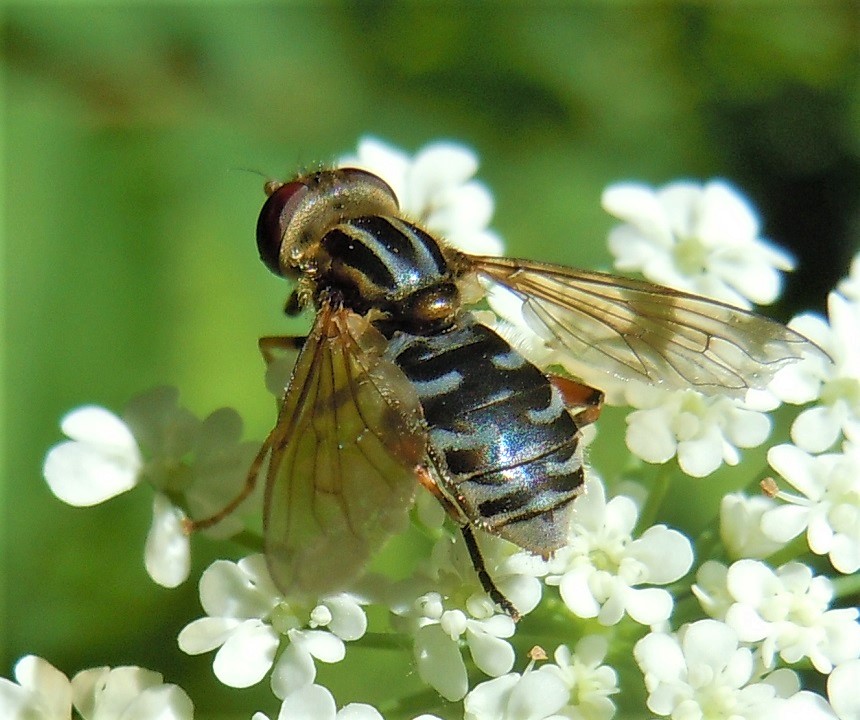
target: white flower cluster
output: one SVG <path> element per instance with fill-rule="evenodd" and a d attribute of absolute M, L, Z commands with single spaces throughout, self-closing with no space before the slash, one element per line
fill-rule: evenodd
<path fill-rule="evenodd" d="M 637 643 L 633 653 L 643 673 L 648 694 L 647 708 L 657 715 L 675 718 L 739 718 L 755 720 L 774 716 L 779 705 L 799 690 L 799 678 L 791 671 L 782 669 L 766 675 L 757 670 L 753 654 L 749 648 L 740 646 L 737 636 L 729 626 L 714 620 L 703 620 L 684 626 L 677 634 L 651 633 Z"/>
<path fill-rule="evenodd" d="M 444 239 L 455 247 L 474 254 L 499 255 L 503 252 L 502 240 L 488 226 L 494 209 L 492 195 L 482 183 L 472 179 L 479 165 L 475 153 L 458 143 L 439 141 L 427 145 L 411 158 L 403 152 L 372 137 L 360 139 L 356 155 L 341 156 L 337 164 L 342 167 L 356 167 L 375 173 L 385 180 L 395 193 L 401 209 L 406 216 Z"/>
<path fill-rule="evenodd" d="M 625 222 L 610 232 L 609 247 L 615 258 L 615 268 L 624 271 L 638 271 L 651 281 L 748 309 L 754 304 L 772 303 L 778 296 L 781 284 L 779 272 L 793 269 L 793 260 L 782 250 L 759 237 L 760 223 L 748 200 L 723 181 L 711 181 L 703 185 L 687 182 L 675 182 L 656 190 L 640 184 L 622 183 L 608 187 L 603 194 L 603 208 Z M 650 463 L 663 464 L 675 456 L 682 471 L 693 477 L 706 477 L 724 464 L 735 465 L 741 460 L 738 448 L 757 447 L 767 439 L 772 425 L 763 411 L 774 409 L 779 402 L 761 393 L 751 392 L 743 399 L 704 396 L 692 390 L 669 391 L 634 385 L 622 389 L 626 403 L 638 409 L 627 416 L 627 445 L 633 454 Z"/>
<path fill-rule="evenodd" d="M 693 560 L 691 543 L 684 535 L 663 525 L 655 525 L 647 529 L 635 540 L 633 534 L 638 518 L 638 508 L 628 496 L 617 496 L 607 502 L 603 483 L 593 475 L 586 483 L 586 492 L 575 500 L 568 544 L 557 552 L 548 564 L 547 585 L 557 585 L 564 603 L 573 614 L 582 618 L 596 618 L 601 625 L 616 625 L 626 614 L 641 624 L 656 625 L 669 619 L 673 606 L 673 596 L 665 589 L 640 585 L 665 585 L 680 579 L 690 570 Z"/>
<path fill-rule="evenodd" d="M 262 555 L 254 555 L 234 563 L 224 560 L 217 561 L 204 571 L 200 581 L 200 598 L 207 617 L 193 621 L 180 632 L 178 640 L 181 649 L 188 654 L 199 654 L 219 648 L 212 666 L 218 680 L 231 687 L 242 688 L 256 684 L 271 670 L 271 683 L 274 694 L 282 700 L 314 682 L 316 675 L 314 660 L 329 663 L 340 662 L 345 656 L 344 641 L 357 640 L 363 636 L 367 627 L 366 616 L 358 600 L 347 593 L 324 598 L 316 606 L 304 607 L 286 602 L 271 580 Z"/>
<path fill-rule="evenodd" d="M 776 654 L 786 663 L 795 664 L 806 657 L 821 674 L 829 674 L 835 666 L 860 656 L 860 627 L 857 608 L 829 609 L 834 596 L 832 583 L 826 576 L 814 576 L 810 568 L 798 562 L 791 562 L 773 570 L 760 560 L 742 559 L 727 567 L 716 561 L 707 561 L 699 570 L 693 590 L 709 614 L 729 626 L 741 641 L 758 645 L 761 662 L 765 668 L 773 668 Z"/>
<path fill-rule="evenodd" d="M 464 543 L 460 536 L 443 532 L 435 544 L 429 561 L 410 578 L 392 588 L 389 604 L 395 617 L 394 627 L 412 636 L 416 667 L 421 678 L 448 700 L 461 700 L 468 690 L 468 677 L 461 650 L 467 649 L 476 667 L 492 678 L 511 671 L 515 657 L 513 648 L 507 640 L 514 635 L 515 623 L 507 614 L 499 611 L 478 583 Z M 482 551 L 488 570 L 500 588 L 524 616 L 535 608 L 541 599 L 541 585 L 536 576 L 542 572 L 540 559 L 528 557 L 508 542 L 488 537 L 482 544 Z"/>
<path fill-rule="evenodd" d="M 685 181 L 671 183 L 657 190 L 638 183 L 622 183 L 610 186 L 602 194 L 603 209 L 625 222 L 610 232 L 609 246 L 619 270 L 640 272 L 653 282 L 749 309 L 752 303 L 767 304 L 775 302 L 780 290 L 780 271 L 793 270 L 794 262 L 786 252 L 759 237 L 761 223 L 749 202 L 727 183 L 715 179 L 703 185 Z"/>
<path fill-rule="evenodd" d="M 461 702 L 467 720 L 610 720 L 618 711 L 614 697 L 644 683 L 651 714 L 675 718 L 731 717 L 739 719 L 860 718 L 860 627 L 856 608 L 839 608 L 834 582 L 795 559 L 773 568 L 763 561 L 805 531 L 811 552 L 827 556 L 838 573 L 851 574 L 860 567 L 860 379 L 858 259 L 829 302 L 829 321 L 801 315 L 791 325 L 820 345 L 834 360 L 807 359 L 778 373 L 769 395 L 752 393 L 743 401 L 630 386 L 625 393 L 630 412 L 625 442 L 635 456 L 653 464 L 676 459 L 681 472 L 698 478 L 740 461 L 739 449 L 762 445 L 772 429 L 766 413 L 782 402 L 815 404 L 800 413 L 791 432 L 795 444 L 773 447 L 767 457 L 772 469 L 799 494 L 777 491 L 772 498 L 727 494 L 720 507 L 720 539 L 733 564 L 703 558 L 692 590 L 708 617 L 670 630 L 680 584 L 695 565 L 691 538 L 663 524 L 646 525 L 636 501 L 625 495 L 610 496 L 597 474 L 589 473 L 585 493 L 575 500 L 567 544 L 548 559 L 537 558 L 496 537 L 478 536 L 488 572 L 525 619 L 519 626 L 493 603 L 478 581 L 461 535 L 442 525 L 444 514 L 429 493 L 419 500 L 411 533 L 433 540 L 431 555 L 400 582 L 372 574 L 339 593 L 301 603 L 284 597 L 270 577 L 263 555 L 216 561 L 203 572 L 198 587 L 205 616 L 189 622 L 179 634 L 179 648 L 191 655 L 214 652 L 213 673 L 226 686 L 245 689 L 267 678 L 280 705 L 277 720 L 381 720 L 379 709 L 356 702 L 339 708 L 330 690 L 317 683 L 317 664 L 344 661 L 349 644 L 380 640 L 385 633 L 369 633 L 369 604 L 386 608 L 393 648 L 410 647 L 416 675 L 448 702 Z M 241 489 L 258 445 L 241 442 L 241 422 L 234 410 L 219 410 L 201 421 L 179 406 L 176 391 L 160 389 L 134 400 L 120 418 L 99 407 L 82 407 L 63 418 L 62 431 L 70 439 L 49 451 L 43 471 L 54 494 L 73 505 L 93 505 L 147 482 L 154 488 L 154 518 L 145 549 L 145 564 L 154 581 L 171 588 L 188 577 L 190 561 L 186 519 L 215 516 Z M 761 238 L 758 220 L 749 203 L 724 182 L 676 183 L 657 190 L 628 183 L 607 188 L 603 206 L 623 222 L 608 238 L 618 270 L 642 272 L 648 279 L 745 307 L 775 300 L 790 257 Z M 488 189 L 473 179 L 478 164 L 474 153 L 454 143 L 433 143 L 412 157 L 369 137 L 339 163 L 376 172 L 395 190 L 404 213 L 467 253 L 500 254 L 502 241 L 487 227 L 494 206 Z M 44 661 L 28 655 L 16 665 L 15 682 L 0 679 L 0 716 L 17 720 L 71 718 L 72 706 L 86 720 L 191 718 L 192 705 L 182 690 L 139 668 L 93 669 L 69 679 Z M 516 672 L 518 639 L 556 637 L 566 631 L 579 639 L 573 650 L 557 638 L 552 662 L 535 649 L 523 672 Z M 803 662 L 827 676 L 828 698 L 800 689 L 800 675 L 786 666 Z M 634 645 L 642 678 L 619 672 L 606 659 L 630 655 L 630 637 L 641 637 L 643 624 L 652 630 Z M 542 342 L 523 318 L 512 333 L 537 354 Z M 223 535 L 237 532 L 244 524 L 231 516 L 212 530 Z M 556 595 L 542 602 L 544 585 L 559 588 Z M 511 299 L 491 300 L 494 310 Z"/>
<path fill-rule="evenodd" d="M 163 675 L 142 668 L 129 666 L 116 668 L 100 667 L 81 671 L 71 679 L 45 660 L 28 654 L 17 662 L 14 669 L 15 682 L 0 677 L 0 715 L 7 720 L 72 720 L 73 708 L 83 720 L 129 720 L 133 719 L 190 720 L 193 716 L 193 705 L 186 693 L 176 685 L 163 683 Z"/>
<path fill-rule="evenodd" d="M 477 685 L 464 699 L 465 720 L 514 720 L 522 717 L 531 720 L 549 720 L 565 718 L 577 718 L 583 720 L 608 720 L 615 715 L 615 705 L 609 697 L 619 692 L 617 672 L 603 663 L 607 649 L 607 639 L 598 635 L 588 635 L 578 642 L 573 653 L 564 645 L 559 645 L 554 654 L 555 663 L 548 663 L 535 670 L 533 660 L 523 673 L 511 673 Z"/>
<path fill-rule="evenodd" d="M 60 429 L 70 439 L 52 448 L 46 456 L 43 472 L 48 485 L 57 497 L 73 506 L 90 506 L 104 502 L 145 482 L 154 488 L 152 524 L 146 540 L 144 558 L 146 570 L 154 582 L 169 588 L 176 587 L 189 577 L 190 548 L 188 535 L 184 528 L 185 512 L 172 501 L 175 497 L 195 517 L 207 517 L 221 508 L 225 498 L 235 496 L 244 481 L 248 467 L 257 450 L 256 443 L 241 442 L 242 422 L 235 410 L 223 408 L 200 420 L 178 404 L 178 390 L 164 387 L 156 389 L 131 400 L 122 418 L 101 407 L 84 405 L 63 417 Z M 216 529 L 220 536 L 232 535 L 242 527 L 234 518 L 229 518 Z"/>

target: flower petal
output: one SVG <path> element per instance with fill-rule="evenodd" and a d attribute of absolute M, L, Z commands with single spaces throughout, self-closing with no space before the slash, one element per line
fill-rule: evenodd
<path fill-rule="evenodd" d="M 103 502 L 136 486 L 142 462 L 137 444 L 129 429 L 119 418 L 103 408 L 88 405 L 71 412 L 62 420 L 61 427 L 72 440 L 53 447 L 47 454 L 43 468 L 43 474 L 52 492 L 61 500 L 75 506 L 90 506 Z"/>
<path fill-rule="evenodd" d="M 497 677 L 510 671 L 513 666 L 515 657 L 513 647 L 506 641 L 485 632 L 474 632 L 468 629 L 466 635 L 471 655 L 477 667 L 488 676 Z"/>
<path fill-rule="evenodd" d="M 174 588 L 186 580 L 190 571 L 190 539 L 182 524 L 184 513 L 170 502 L 167 497 L 160 493 L 156 493 L 153 502 L 153 520 L 145 545 L 145 567 L 152 580 L 163 587 Z"/>
<path fill-rule="evenodd" d="M 465 666 L 457 643 L 451 640 L 438 624 L 431 624 L 419 629 L 415 635 L 415 656 L 418 672 L 422 679 L 434 688 L 445 698 L 450 701 L 458 701 L 464 697 L 468 689 L 468 682 Z"/>
<path fill-rule="evenodd" d="M 227 639 L 217 653 L 213 662 L 213 669 L 216 676 L 222 683 L 231 687 L 242 688 L 249 687 L 259 682 L 271 668 L 279 642 L 279 637 L 271 627 L 258 620 L 245 620 Z"/>
<path fill-rule="evenodd" d="M 591 572 L 586 568 L 580 568 L 564 574 L 559 585 L 559 589 L 562 599 L 569 610 L 579 617 L 584 618 L 596 618 L 600 610 L 600 606 L 591 591 L 588 582 Z"/>
<path fill-rule="evenodd" d="M 274 694 L 279 698 L 284 699 L 299 689 L 312 683 L 316 676 L 316 667 L 310 654 L 303 649 L 291 643 L 280 656 L 272 672 L 271 685 Z"/>
<path fill-rule="evenodd" d="M 860 720 L 860 693 L 858 689 L 860 685 L 860 659 L 854 659 L 839 665 L 831 673 L 828 678 L 827 687 L 830 703 L 840 720 Z"/>
<path fill-rule="evenodd" d="M 121 720 L 192 720 L 194 713 L 193 703 L 185 691 L 176 685 L 170 684 L 163 684 L 156 687 L 148 688 L 142 692 L 127 705 L 122 714 L 117 716 Z"/>
<path fill-rule="evenodd" d="M 626 604 L 625 609 L 632 619 L 644 625 L 654 625 L 668 619 L 672 612 L 673 602 L 671 594 L 660 588 L 628 588 L 626 595 Z"/>
<path fill-rule="evenodd" d="M 346 594 L 325 599 L 324 604 L 329 607 L 332 613 L 332 618 L 327 627 L 336 635 L 346 641 L 353 641 L 362 637 L 367 629 L 367 616 L 359 604 L 351 597 Z"/>
<path fill-rule="evenodd" d="M 292 643 L 315 658 L 323 662 L 330 663 L 340 662 L 345 656 L 345 649 L 344 642 L 337 636 L 329 632 L 320 630 L 298 630 L 289 632 Z"/>
<path fill-rule="evenodd" d="M 332 694 L 325 688 L 319 685 L 306 685 L 291 693 L 283 700 L 279 715 L 279 720 L 334 720 L 336 715 L 336 705 Z"/>
<path fill-rule="evenodd" d="M 191 622 L 180 631 L 178 638 L 178 645 L 183 652 L 194 655 L 210 651 L 222 645 L 233 631 L 240 625 L 242 621 L 230 618 L 212 617 L 204 617 Z"/>
<path fill-rule="evenodd" d="M 791 427 L 791 438 L 798 447 L 812 453 L 821 453 L 831 447 L 839 437 L 841 426 L 840 420 L 830 407 L 820 406 L 815 406 L 802 411 L 797 417 Z"/>
<path fill-rule="evenodd" d="M 38 695 L 38 707 L 48 718 L 70 718 L 73 694 L 70 682 L 66 675 L 42 658 L 34 655 L 27 655 L 18 660 L 14 669 L 14 676 L 20 686 L 31 693 Z M 21 700 L 27 707 L 31 700 L 14 691 L 4 682 L 5 691 L 0 692 L 0 702 L 12 696 L 13 706 Z"/>
<path fill-rule="evenodd" d="M 639 538 L 629 545 L 628 554 L 643 563 L 648 569 L 647 583 L 664 584 L 674 582 L 689 572 L 693 562 L 692 546 L 689 539 L 681 533 L 662 525 L 649 527 Z"/>

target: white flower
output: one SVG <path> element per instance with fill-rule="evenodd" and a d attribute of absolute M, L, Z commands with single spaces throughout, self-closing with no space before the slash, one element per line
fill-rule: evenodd
<path fill-rule="evenodd" d="M 75 707 L 85 720 L 125 720 L 133 718 L 156 718 L 160 720 L 190 720 L 193 716 L 193 705 L 186 693 L 176 685 L 163 683 L 162 674 L 137 667 L 128 666 L 111 669 L 107 667 L 95 668 L 79 672 L 71 681 Z"/>
<path fill-rule="evenodd" d="M 414 654 L 419 674 L 424 681 L 433 687 L 445 698 L 452 701 L 461 699 L 468 690 L 468 679 L 460 648 L 460 641 L 464 640 L 476 665 L 486 675 L 497 676 L 511 669 L 514 658 L 513 649 L 506 640 L 514 634 L 515 627 L 512 618 L 501 613 L 480 619 L 471 616 L 462 610 L 446 610 L 442 597 L 436 593 L 429 593 L 418 599 L 412 613 L 414 644 Z"/>
<path fill-rule="evenodd" d="M 808 546 L 817 555 L 828 555 L 833 567 L 842 573 L 851 574 L 860 569 L 860 446 L 846 442 L 842 452 L 813 456 L 792 445 L 786 444 L 769 449 L 768 456 L 769 465 L 799 492 L 801 496 L 780 492 L 776 497 L 786 503 L 769 510 L 763 515 L 762 526 L 765 533 L 777 541 L 785 543 L 806 530 Z"/>
<path fill-rule="evenodd" d="M 412 578 L 396 587 L 397 597 L 390 602 L 397 628 L 413 637 L 414 656 L 420 677 L 448 700 L 461 700 L 468 690 L 468 678 L 461 651 L 462 646 L 466 647 L 479 670 L 494 677 L 507 673 L 513 665 L 514 651 L 507 639 L 514 635 L 515 623 L 506 613 L 499 611 L 480 585 L 461 537 L 443 535 L 434 546 L 430 563 Z M 539 603 L 542 585 L 536 576 L 544 571 L 542 561 L 518 550 L 511 544 L 494 537 L 481 536 L 481 550 L 488 571 L 501 591 L 523 615 L 530 611 Z"/>
<path fill-rule="evenodd" d="M 734 604 L 734 599 L 729 592 L 726 581 L 728 569 L 726 565 L 715 560 L 706 560 L 698 569 L 696 573 L 696 583 L 692 585 L 691 589 L 705 611 L 711 617 L 724 622 L 727 610 Z"/>
<path fill-rule="evenodd" d="M 811 569 L 795 561 L 782 566 L 774 571 L 758 560 L 739 560 L 730 566 L 726 578 L 727 588 L 735 603 L 726 612 L 725 621 L 744 642 L 761 642 L 761 654 L 766 667 L 772 667 L 777 652 L 785 663 L 796 663 L 806 656 L 820 673 L 829 673 L 834 666 L 860 656 L 860 626 L 857 608 L 828 609 L 833 598 L 832 582 L 824 576 L 813 577 Z"/>
<path fill-rule="evenodd" d="M 827 690 L 830 703 L 839 720 L 860 720 L 860 681 L 860 659 L 855 659 L 844 663 L 835 668 L 828 677 Z"/>
<path fill-rule="evenodd" d="M 802 411 L 795 420 L 791 429 L 792 441 L 799 447 L 813 453 L 823 452 L 838 440 L 840 432 L 849 438 L 860 441 L 860 344 L 857 337 L 857 329 L 860 325 L 860 300 L 850 300 L 832 291 L 828 297 L 829 326 L 822 318 L 808 314 L 795 317 L 788 325 L 807 337 L 829 354 L 833 361 L 829 363 L 822 357 L 808 357 L 778 371 L 768 388 L 784 401 L 798 404 L 818 400 L 815 405 Z"/>
<path fill-rule="evenodd" d="M 563 715 L 584 720 L 609 720 L 615 713 L 615 706 L 609 696 L 619 693 L 618 676 L 613 668 L 603 663 L 608 647 L 607 638 L 597 635 L 588 635 L 578 640 L 573 654 L 566 645 L 560 645 L 554 653 L 555 665 L 544 665 L 541 670 L 558 676 L 568 688 L 569 698 Z"/>
<path fill-rule="evenodd" d="M 563 644 L 554 651 L 555 664 L 548 663 L 535 670 L 533 659 L 522 674 L 512 673 L 478 684 L 464 699 L 465 720 L 540 720 L 570 718 L 578 720 L 609 720 L 615 714 L 615 704 L 608 698 L 619 691 L 617 674 L 613 668 L 603 664 L 607 649 L 606 638 L 596 635 L 588 635 L 579 640 L 573 653 Z"/>
<path fill-rule="evenodd" d="M 438 141 L 425 146 L 412 158 L 401 151 L 374 138 L 366 137 L 359 142 L 357 155 L 342 157 L 337 164 L 342 167 L 358 167 L 378 174 L 394 190 L 403 213 L 427 229 L 436 233 L 456 248 L 474 254 L 500 255 L 503 249 L 500 237 L 486 229 L 493 212 L 493 202 L 491 194 L 483 184 L 471 179 L 478 167 L 477 157 L 471 150 L 458 143 Z"/>
<path fill-rule="evenodd" d="M 735 465 L 740 461 L 739 447 L 754 447 L 760 445 L 769 435 L 771 423 L 767 415 L 745 407 L 741 401 L 719 396 L 709 397 L 692 390 L 666 391 L 636 383 L 626 390 L 627 402 L 638 409 L 627 415 L 626 443 L 631 452 L 647 462 L 661 464 L 677 456 L 679 465 L 684 472 L 693 477 L 703 477 L 715 471 L 724 462 L 729 465 Z"/>
<path fill-rule="evenodd" d="M 759 237 L 760 228 L 758 218 L 746 199 L 725 182 L 715 180 L 704 184 L 678 181 L 656 190 L 638 183 L 620 183 L 609 187 L 603 192 L 602 202 L 604 210 L 626 222 L 610 231 L 609 246 L 619 270 L 640 272 L 651 281 L 747 308 L 753 303 L 766 304 L 775 301 L 780 291 L 780 272 L 793 269 L 793 261 L 787 253 Z"/>
<path fill-rule="evenodd" d="M 16 663 L 14 671 L 17 684 L 0 677 L 0 716 L 7 720 L 72 720 L 72 705 L 84 720 L 128 720 L 134 718 L 158 718 L 162 720 L 190 720 L 193 716 L 193 705 L 185 692 L 176 685 L 164 684 L 161 674 L 137 667 L 95 668 L 79 672 L 70 682 L 66 676 L 42 658 L 30 655 L 22 658 Z"/>
<path fill-rule="evenodd" d="M 720 506 L 720 537 L 730 557 L 734 559 L 745 558 L 765 558 L 784 546 L 785 542 L 765 533 L 762 527 L 762 517 L 769 511 L 777 507 L 777 503 L 772 499 L 763 495 L 748 497 L 742 493 L 729 493 L 722 498 Z"/>
<path fill-rule="evenodd" d="M 676 718 L 731 718 L 735 720 L 764 720 L 779 709 L 787 696 L 798 689 L 797 677 L 789 670 L 778 670 L 759 682 L 755 682 L 753 654 L 749 648 L 738 647 L 738 637 L 731 628 L 716 620 L 702 620 L 681 628 L 677 634 L 651 633 L 637 643 L 633 654 L 643 672 L 648 693 L 647 706 L 654 714 Z"/>
<path fill-rule="evenodd" d="M 778 716 L 778 720 L 795 720 L 799 718 L 806 720 L 860 720 L 860 667 L 860 660 L 856 659 L 842 664 L 835 668 L 827 678 L 827 691 L 829 702 L 819 695 L 808 691 L 802 691 L 788 698 L 783 710 Z"/>
<path fill-rule="evenodd" d="M 521 676 L 515 672 L 478 684 L 464 699 L 464 720 L 554 720 L 562 717 L 557 713 L 565 704 L 569 694 L 561 679 L 539 671 L 527 672 Z"/>
<path fill-rule="evenodd" d="M 85 406 L 70 412 L 61 420 L 61 429 L 71 439 L 52 448 L 46 456 L 43 473 L 53 493 L 63 501 L 75 506 L 90 506 L 103 502 L 136 486 L 143 476 L 144 464 L 140 449 L 129 427 L 118 417 L 101 407 Z M 190 566 L 190 541 L 182 529 L 183 514 L 161 493 L 156 493 L 153 503 L 153 520 L 145 547 L 144 559 L 147 572 L 155 582 L 165 587 L 175 587 L 187 578 Z"/>
<path fill-rule="evenodd" d="M 101 503 L 134 487 L 138 482 L 143 462 L 137 443 L 128 426 L 117 416 L 98 406 L 83 406 L 68 413 L 61 419 L 61 430 L 70 439 L 53 447 L 46 456 L 43 473 L 51 490 L 59 499 L 73 506 L 84 507 Z"/>
<path fill-rule="evenodd" d="M 777 720 L 796 720 L 800 717 L 804 720 L 860 720 L 860 667 L 860 658 L 843 663 L 835 668 L 827 678 L 827 691 L 829 702 L 819 695 L 808 691 L 802 691 L 790 696 Z"/>
<path fill-rule="evenodd" d="M 382 716 L 376 709 L 369 705 L 361 703 L 350 703 L 338 711 L 333 696 L 327 688 L 314 684 L 308 684 L 297 689 L 283 699 L 277 720 L 383 720 Z M 252 720 L 269 720 L 263 713 L 255 713 Z"/>
<path fill-rule="evenodd" d="M 178 392 L 172 388 L 158 388 L 131 400 L 122 420 L 105 408 L 86 405 L 67 414 L 61 422 L 61 429 L 70 439 L 52 448 L 47 454 L 43 470 L 46 481 L 54 494 L 63 501 L 76 506 L 91 506 L 110 499 L 145 481 L 154 487 L 153 519 L 145 545 L 144 560 L 148 575 L 163 587 L 176 587 L 188 577 L 190 565 L 190 542 L 184 527 L 185 513 L 168 498 L 181 498 L 195 517 L 206 517 L 217 512 L 239 491 L 257 447 L 255 443 L 240 443 L 241 421 L 235 411 L 226 408 L 215 412 L 201 422 L 178 404 Z M 228 517 L 212 534 L 231 535 L 242 527 L 238 520 Z"/>
<path fill-rule="evenodd" d="M 72 689 L 68 677 L 42 658 L 30 655 L 21 658 L 14 666 L 14 676 L 17 683 L 0 677 L 0 716 L 12 720 L 71 720 L 72 704 Z"/>
<path fill-rule="evenodd" d="M 201 604 L 208 616 L 191 622 L 179 633 L 179 647 L 188 654 L 200 654 L 218 648 L 213 664 L 216 677 L 227 686 L 242 688 L 257 684 L 272 667 L 272 689 L 278 697 L 285 698 L 299 688 L 312 683 L 316 675 L 314 659 L 329 663 L 339 662 L 345 655 L 344 641 L 359 639 L 366 631 L 366 616 L 357 601 L 346 593 L 324 598 L 314 607 L 301 607 L 285 601 L 270 579 L 263 555 L 253 555 L 234 563 L 223 560 L 216 561 L 203 574 L 200 581 Z M 276 653 L 285 636 L 288 643 L 275 664 Z"/>
<path fill-rule="evenodd" d="M 564 681 L 559 675 L 546 671 L 546 665 L 534 671 L 533 660 L 523 674 L 510 673 L 479 684 L 464 698 L 464 720 L 553 720 L 563 717 L 560 713 L 570 698 L 570 692 Z"/>
<path fill-rule="evenodd" d="M 642 585 L 662 585 L 676 581 L 689 571 L 693 559 L 690 541 L 679 532 L 660 525 L 650 527 L 637 540 L 631 536 L 639 514 L 635 503 L 623 495 L 606 502 L 604 486 L 596 477 L 586 480 L 586 493 L 575 500 L 568 544 L 559 550 L 549 562 L 547 584 L 558 585 L 563 601 L 576 616 L 596 619 L 603 625 L 617 624 L 626 613 L 639 623 L 650 625 L 664 621 L 670 617 L 673 605 L 672 595 L 664 589 L 638 587 Z"/>

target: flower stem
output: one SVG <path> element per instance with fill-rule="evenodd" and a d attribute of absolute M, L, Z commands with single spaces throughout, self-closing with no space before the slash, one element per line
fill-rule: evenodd
<path fill-rule="evenodd" d="M 766 562 L 773 568 L 777 568 L 790 561 L 796 559 L 805 554 L 808 550 L 805 534 L 802 534 L 771 555 L 766 558 Z"/>
<path fill-rule="evenodd" d="M 832 579 L 832 583 L 834 588 L 835 598 L 842 598 L 860 595 L 860 574 L 854 573 L 849 575 L 845 575 Z"/>
<path fill-rule="evenodd" d="M 412 647 L 409 639 L 406 635 L 399 633 L 366 632 L 358 641 L 363 647 L 386 650 L 395 650 L 399 651 L 408 650 Z"/>
<path fill-rule="evenodd" d="M 653 478 L 646 502 L 640 514 L 637 526 L 637 532 L 654 524 L 654 522 L 671 486 L 672 473 L 670 463 L 666 463 L 661 465 Z"/>
<path fill-rule="evenodd" d="M 417 714 L 435 711 L 442 711 L 450 704 L 443 700 L 433 689 L 427 689 L 405 697 L 397 698 L 380 703 L 379 708 L 384 717 L 413 717 Z"/>

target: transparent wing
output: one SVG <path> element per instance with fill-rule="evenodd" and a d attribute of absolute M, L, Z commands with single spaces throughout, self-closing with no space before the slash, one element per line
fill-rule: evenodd
<path fill-rule="evenodd" d="M 523 317 L 553 348 L 571 356 L 579 365 L 595 367 L 621 380 L 636 380 L 670 389 L 693 388 L 703 392 L 742 397 L 747 389 L 764 387 L 778 369 L 810 353 L 826 357 L 822 350 L 801 335 L 776 321 L 712 300 L 645 282 L 612 275 L 513 259 L 480 256 L 467 259 L 481 277 L 506 287 L 523 301 Z"/>
<path fill-rule="evenodd" d="M 347 310 L 324 304 L 298 359 L 275 429 L 269 439 L 271 450 L 265 497 L 264 522 L 266 555 L 275 584 L 289 597 L 313 598 L 342 588 L 361 573 L 368 560 L 390 535 L 404 528 L 417 486 L 414 468 L 425 458 L 426 430 L 417 394 L 400 369 L 380 357 L 386 341 L 367 321 Z"/>

